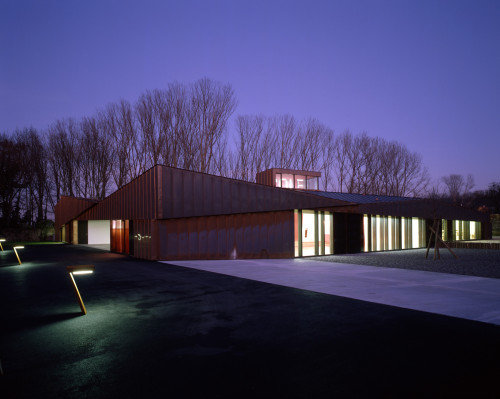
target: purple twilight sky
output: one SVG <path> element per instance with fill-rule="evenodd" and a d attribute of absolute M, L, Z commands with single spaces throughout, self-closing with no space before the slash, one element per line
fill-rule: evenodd
<path fill-rule="evenodd" d="M 299 119 L 314 117 L 339 133 L 348 128 L 355 133 L 366 131 L 369 135 L 402 142 L 411 150 L 419 152 L 434 179 L 454 173 L 475 175 L 476 189 L 485 189 L 489 183 L 500 179 L 500 1 L 473 0 L 283 1 L 212 1 L 0 0 L 0 132 L 12 133 L 15 129 L 31 126 L 42 130 L 59 118 L 90 116 L 99 108 L 123 98 L 133 102 L 147 89 L 164 88 L 170 82 L 190 83 L 204 76 L 232 85 L 238 98 L 237 114 L 266 114 L 290 113 Z"/>

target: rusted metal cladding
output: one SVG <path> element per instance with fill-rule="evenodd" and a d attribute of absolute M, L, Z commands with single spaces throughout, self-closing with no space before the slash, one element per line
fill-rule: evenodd
<path fill-rule="evenodd" d="M 275 186 L 273 169 L 269 169 L 264 171 L 256 173 L 256 183 L 261 184 L 269 186 Z"/>
<path fill-rule="evenodd" d="M 133 225 L 133 256 L 139 258 L 151 260 L 158 260 L 158 223 L 154 220 L 134 220 Z"/>
<path fill-rule="evenodd" d="M 273 212 L 211 216 L 192 218 L 174 219 L 158 221 L 158 240 L 159 260 L 205 259 L 271 258 L 290 258 L 294 256 L 294 230 L 293 211 L 283 211 L 281 212 Z"/>
<path fill-rule="evenodd" d="M 147 259 L 151 259 L 151 220 L 134 220 L 133 226 L 134 228 L 134 256 L 138 258 Z"/>
<path fill-rule="evenodd" d="M 153 167 L 140 176 L 135 179 L 100 202 L 94 207 L 79 217 L 79 220 L 115 220 L 155 219 L 157 216 L 156 208 L 157 200 L 157 180 L 159 167 Z"/>
<path fill-rule="evenodd" d="M 294 190 L 278 188 L 211 175 L 179 169 L 164 167 L 159 167 L 160 174 L 159 181 L 158 219 L 215 215 L 221 215 L 301 209 L 308 209 L 349 204 L 347 202 L 318 196 Z"/>
<path fill-rule="evenodd" d="M 75 218 L 87 209 L 97 203 L 96 200 L 80 198 L 65 196 L 61 196 L 60 200 L 56 205 L 54 210 L 55 216 L 55 220 L 56 240 L 61 240 L 59 229 L 65 224 L 69 222 Z"/>

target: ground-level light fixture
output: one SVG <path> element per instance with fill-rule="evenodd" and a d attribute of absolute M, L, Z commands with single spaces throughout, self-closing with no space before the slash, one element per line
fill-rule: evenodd
<path fill-rule="evenodd" d="M 6 240 L 5 238 L 1 238 L 0 241 L 0 248 L 3 252 L 4 250 L 2 244 L 2 242 L 5 242 Z"/>
<path fill-rule="evenodd" d="M 19 263 L 21 266 L 21 261 L 19 255 L 17 251 L 19 249 L 24 249 L 24 246 L 14 246 L 13 249 L 15 253 Z"/>
<path fill-rule="evenodd" d="M 73 286 L 75 294 L 82 312 L 86 316 L 87 312 L 83 302 L 74 278 L 74 275 L 90 274 L 94 272 L 94 265 L 80 265 L 76 266 L 67 266 L 67 270 L 70 276 Z"/>

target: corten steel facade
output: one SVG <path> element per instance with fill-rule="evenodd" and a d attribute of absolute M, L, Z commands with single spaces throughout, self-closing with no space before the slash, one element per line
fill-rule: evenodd
<path fill-rule="evenodd" d="M 110 245 L 110 250 L 149 260 L 256 258 L 290 258 L 296 256 L 321 255 L 422 247 L 428 234 L 428 228 L 435 219 L 443 220 L 442 227 L 443 234 L 453 239 L 487 238 L 491 236 L 488 216 L 475 211 L 436 202 L 397 197 L 361 196 L 354 194 L 319 192 L 315 183 L 308 184 L 313 190 L 278 188 L 276 184 L 282 184 L 283 175 L 292 175 L 295 183 L 302 185 L 319 178 L 320 173 L 278 169 L 262 172 L 257 180 L 264 184 L 253 183 L 169 167 L 157 165 L 100 202 L 62 197 L 56 208 L 56 232 L 58 239 L 76 244 L 96 243 L 100 240 Z"/>
<path fill-rule="evenodd" d="M 73 220 L 75 216 L 81 213 L 93 205 L 94 205 L 99 201 L 88 199 L 71 197 L 67 196 L 61 196 L 61 200 L 56 205 L 54 210 L 56 226 L 68 224 L 66 229 L 56 229 L 56 239 L 63 241 L 72 241 L 73 233 L 74 235 L 73 228 L 74 223 L 68 223 Z"/>

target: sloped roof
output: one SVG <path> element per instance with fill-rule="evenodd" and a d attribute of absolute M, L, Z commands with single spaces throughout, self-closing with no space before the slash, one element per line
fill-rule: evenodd
<path fill-rule="evenodd" d="M 61 196 L 60 200 L 56 205 L 54 210 L 55 216 L 55 225 L 59 227 L 60 226 L 67 223 L 82 213 L 98 203 L 98 201 L 94 199 L 72 197 L 68 196 Z"/>
<path fill-rule="evenodd" d="M 364 194 L 346 193 L 333 192 L 311 191 L 305 191 L 308 193 L 332 199 L 345 201 L 350 202 L 357 204 L 382 203 L 395 202 L 408 201 L 412 201 L 418 198 L 407 197 L 393 196 Z"/>

